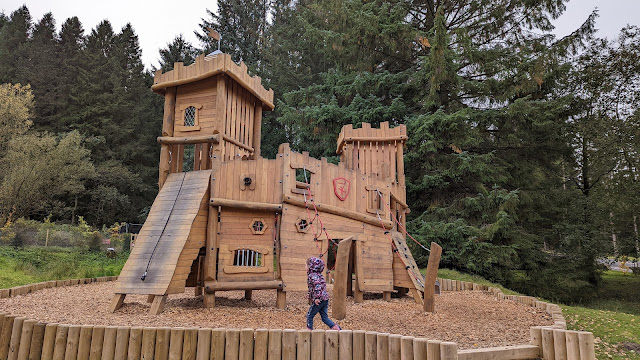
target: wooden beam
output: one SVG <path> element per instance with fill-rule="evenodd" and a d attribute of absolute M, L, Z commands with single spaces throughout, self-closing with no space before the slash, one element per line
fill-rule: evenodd
<path fill-rule="evenodd" d="M 253 135 L 252 144 L 254 148 L 254 152 L 253 153 L 254 159 L 261 156 L 261 133 L 262 111 L 262 105 L 260 101 L 257 101 L 254 107 L 254 116 L 253 131 Z"/>
<path fill-rule="evenodd" d="M 113 299 L 112 300 L 109 310 L 112 313 L 119 309 L 123 304 L 126 294 L 116 293 Z"/>
<path fill-rule="evenodd" d="M 376 136 L 370 137 L 347 137 L 340 139 L 337 148 L 337 154 L 341 154 L 344 146 L 346 142 L 385 142 L 402 141 L 406 141 L 409 137 L 406 135 L 398 135 L 400 136 L 374 137 Z"/>
<path fill-rule="evenodd" d="M 204 266 L 204 280 L 205 284 L 212 281 L 216 281 L 217 277 L 216 270 L 218 243 L 218 218 L 219 212 L 217 206 L 210 206 L 208 212 L 207 233 L 207 237 L 205 249 L 206 250 Z M 203 296 L 204 305 L 208 308 L 213 308 L 215 305 L 215 293 L 204 293 Z M 210 189 L 213 190 L 214 181 L 212 178 Z"/>
<path fill-rule="evenodd" d="M 166 303 L 167 297 L 167 295 L 156 295 L 153 300 L 150 311 L 151 315 L 156 315 L 161 314 L 163 310 Z"/>
<path fill-rule="evenodd" d="M 532 345 L 517 345 L 513 346 L 507 346 L 487 348 L 458 350 L 458 360 L 485 360 L 530 359 L 534 359 L 539 357 L 538 353 L 539 351 L 538 346 Z"/>
<path fill-rule="evenodd" d="M 224 136 L 223 134 L 223 140 L 231 143 L 248 151 L 252 153 L 254 152 L 254 148 L 243 143 L 225 134 Z"/>
<path fill-rule="evenodd" d="M 439 245 L 432 241 L 426 272 L 424 286 L 424 302 L 423 307 L 425 312 L 429 312 L 433 313 L 435 310 L 435 282 L 437 277 L 437 273 L 441 257 L 442 249 Z"/>
<path fill-rule="evenodd" d="M 180 145 L 188 144 L 211 143 L 219 143 L 219 134 L 215 134 L 213 135 L 206 135 L 196 136 L 182 137 L 164 136 L 156 138 L 159 144 L 182 144 Z"/>
<path fill-rule="evenodd" d="M 281 309 L 285 309 L 286 305 L 286 292 L 280 289 L 278 289 L 277 292 L 276 304 L 276 308 Z"/>
<path fill-rule="evenodd" d="M 279 213 L 283 212 L 282 211 L 282 205 L 280 204 L 265 203 L 246 201 L 232 200 L 228 199 L 216 198 L 212 198 L 210 201 L 210 205 L 213 206 L 232 207 L 231 208 L 245 209 L 259 211 L 271 211 Z"/>
<path fill-rule="evenodd" d="M 222 291 L 245 290 L 255 290 L 274 289 L 278 289 L 282 290 L 284 286 L 282 281 L 278 280 L 272 280 L 270 281 L 259 281 L 237 282 L 217 282 L 205 285 L 205 292 L 209 293 L 213 291 Z"/>
<path fill-rule="evenodd" d="M 346 304 L 348 280 L 347 277 L 352 276 L 349 272 L 349 262 L 351 249 L 353 241 L 352 236 L 339 241 L 335 265 L 335 274 L 334 279 L 335 279 L 333 296 L 332 313 L 333 317 L 339 320 L 346 318 Z"/>
<path fill-rule="evenodd" d="M 382 225 L 380 219 L 376 217 L 366 215 L 359 212 L 325 204 L 315 203 L 316 208 L 320 211 L 340 216 L 367 223 L 375 226 L 382 227 L 383 224 L 386 229 L 390 230 L 393 226 L 394 222 L 387 220 L 382 220 Z M 287 195 L 283 195 L 283 202 L 304 208 L 306 205 L 303 199 L 295 198 Z M 313 200 L 309 201 L 313 203 Z"/>

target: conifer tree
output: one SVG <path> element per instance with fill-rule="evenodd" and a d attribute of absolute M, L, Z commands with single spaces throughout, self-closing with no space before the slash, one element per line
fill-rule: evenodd
<path fill-rule="evenodd" d="M 18 9 L 11 13 L 10 17 L 6 20 L 0 32 L 0 83 L 19 83 L 24 82 L 24 79 L 20 79 L 18 72 L 21 66 L 28 62 L 27 43 L 28 38 L 33 26 L 30 13 L 25 4 Z"/>
<path fill-rule="evenodd" d="M 183 62 L 184 65 L 187 66 L 193 63 L 199 52 L 187 41 L 183 37 L 181 33 L 180 35 L 176 36 L 173 41 L 167 44 L 167 46 L 159 51 L 160 55 L 160 69 L 164 72 L 172 70 L 175 62 Z"/>

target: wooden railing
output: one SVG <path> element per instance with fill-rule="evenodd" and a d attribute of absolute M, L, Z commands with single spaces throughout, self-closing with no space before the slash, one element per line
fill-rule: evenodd
<path fill-rule="evenodd" d="M 473 283 L 438 278 L 443 291 L 482 290 L 492 292 L 499 300 L 514 301 L 545 310 L 554 317 L 554 325 L 531 327 L 531 344 L 488 348 L 459 350 L 456 343 L 393 334 L 353 330 L 333 330 L 229 329 L 80 325 L 49 323 L 10 314 L 0 311 L 0 360 L 25 360 L 29 359 L 46 360 L 148 359 L 247 360 L 368 360 L 373 359 L 396 360 L 432 360 L 537 359 L 567 359 L 590 360 L 595 359 L 593 334 L 589 332 L 568 331 L 559 306 L 525 296 L 505 295 L 499 289 Z M 75 285 L 116 280 L 116 276 L 72 280 L 50 281 L 0 290 L 0 298 L 14 297 L 31 293 L 44 288 Z"/>

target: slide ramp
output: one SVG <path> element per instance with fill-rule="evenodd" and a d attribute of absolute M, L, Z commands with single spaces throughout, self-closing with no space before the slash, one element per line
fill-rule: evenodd
<path fill-rule="evenodd" d="M 400 232 L 392 231 L 391 235 L 394 245 L 397 250 L 397 255 L 404 269 L 404 271 L 399 271 L 404 276 L 405 270 L 407 275 L 411 282 L 418 291 L 424 292 L 424 286 L 425 278 L 420 272 L 418 267 L 407 244 L 404 236 Z"/>
<path fill-rule="evenodd" d="M 185 284 L 193 262 L 197 257 L 201 246 L 205 247 L 211 170 L 170 174 L 154 201 L 147 218 L 139 234 L 129 257 L 116 283 L 114 293 L 119 294 L 138 294 L 161 295 L 184 292 Z"/>

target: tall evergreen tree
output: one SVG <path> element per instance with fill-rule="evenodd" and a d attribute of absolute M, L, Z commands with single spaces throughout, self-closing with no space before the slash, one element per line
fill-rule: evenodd
<path fill-rule="evenodd" d="M 18 72 L 21 67 L 28 62 L 28 47 L 27 43 L 33 27 L 31 14 L 25 4 L 18 9 L 12 12 L 8 20 L 6 20 L 0 32 L 0 83 L 17 83 L 24 82 L 24 79 L 20 79 Z"/>
<path fill-rule="evenodd" d="M 160 61 L 160 68 L 165 72 L 173 69 L 174 62 L 183 62 L 185 66 L 192 64 L 199 53 L 190 43 L 183 38 L 182 33 L 180 35 L 176 36 L 172 42 L 168 43 L 166 47 L 159 50 L 160 56 L 159 63 Z"/>
<path fill-rule="evenodd" d="M 207 9 L 208 19 L 202 19 L 196 35 L 204 46 L 205 54 L 217 49 L 218 42 L 208 36 L 208 28 L 212 28 L 222 35 L 221 51 L 231 55 L 235 62 L 243 61 L 254 71 L 261 68 L 263 57 L 262 52 L 264 48 L 265 35 L 268 25 L 268 16 L 271 0 L 252 0 L 241 2 L 230 0 L 221 0 L 217 2 L 218 10 L 216 14 Z"/>

